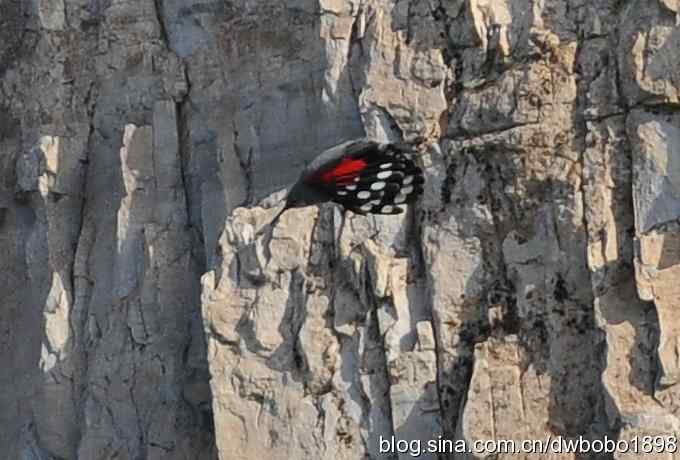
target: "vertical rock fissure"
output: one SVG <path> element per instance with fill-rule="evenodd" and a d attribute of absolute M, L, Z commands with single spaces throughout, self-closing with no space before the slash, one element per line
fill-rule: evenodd
<path fill-rule="evenodd" d="M 232 121 L 233 143 L 233 149 L 240 167 L 244 175 L 245 185 L 245 196 L 241 206 L 248 206 L 252 205 L 254 195 L 253 184 L 252 169 L 253 151 L 252 147 L 249 148 L 247 154 L 243 152 L 239 144 L 239 132 L 236 125 L 236 121 Z"/>
<path fill-rule="evenodd" d="M 169 36 L 165 25 L 163 4 L 164 0 L 154 0 L 154 4 L 157 23 L 158 21 L 160 39 L 161 39 L 168 50 L 170 49 L 170 45 Z"/>
<path fill-rule="evenodd" d="M 585 113 L 587 105 L 588 89 L 596 77 L 591 80 L 586 79 L 580 72 L 583 58 L 584 42 L 586 38 L 580 33 L 577 41 L 572 71 L 577 79 L 577 93 L 573 108 L 574 148 L 578 150 L 576 163 L 580 170 L 580 181 L 578 190 L 582 210 L 581 223 L 584 235 L 583 262 L 586 266 L 587 281 L 591 287 L 592 295 L 588 307 L 591 311 L 588 316 L 590 320 L 588 326 L 591 330 L 590 339 L 592 346 L 596 348 L 598 339 L 606 344 L 606 335 L 597 324 L 595 283 L 593 277 L 593 273 L 588 265 L 588 245 L 590 244 L 588 215 L 587 211 L 589 207 L 588 198 L 585 155 L 586 155 L 588 128 Z M 590 422 L 590 429 L 583 434 L 592 437 L 608 436 L 613 439 L 617 438 L 619 434 L 613 425 L 605 422 L 606 418 L 605 405 L 606 391 L 603 382 L 603 375 L 607 366 L 606 359 L 606 354 L 600 356 L 593 354 L 593 363 L 599 368 L 595 371 L 599 377 L 594 383 L 598 388 L 595 394 L 597 398 Z M 604 453 L 603 459 L 614 459 L 614 453 Z"/>

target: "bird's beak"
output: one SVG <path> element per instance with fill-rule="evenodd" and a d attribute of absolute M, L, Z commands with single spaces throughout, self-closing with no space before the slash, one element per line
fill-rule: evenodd
<path fill-rule="evenodd" d="M 282 215 L 289 207 L 287 202 L 285 202 L 283 207 L 281 209 L 270 222 L 269 225 L 273 228 L 279 219 Z"/>
<path fill-rule="evenodd" d="M 260 228 L 255 235 L 255 240 L 259 236 L 264 233 L 268 230 L 272 233 L 276 224 L 281 216 L 286 210 L 290 208 L 288 204 L 287 200 L 285 200 L 284 205 L 280 210 L 269 223 Z"/>

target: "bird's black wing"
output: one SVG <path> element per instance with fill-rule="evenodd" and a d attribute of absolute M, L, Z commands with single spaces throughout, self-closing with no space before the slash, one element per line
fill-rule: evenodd
<path fill-rule="evenodd" d="M 414 150 L 409 144 L 380 144 L 368 141 L 361 141 L 345 145 L 342 152 L 334 151 L 325 158 L 321 155 L 317 165 L 308 178 L 308 183 L 323 190 L 330 196 L 332 200 L 359 214 L 371 213 L 376 214 L 399 214 L 404 210 L 399 206 L 413 202 L 422 194 L 424 180 L 422 170 L 414 160 Z"/>

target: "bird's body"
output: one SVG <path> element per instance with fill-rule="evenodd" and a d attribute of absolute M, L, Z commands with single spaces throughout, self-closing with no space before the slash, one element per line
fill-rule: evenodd
<path fill-rule="evenodd" d="M 401 206 L 415 201 L 422 193 L 424 180 L 422 170 L 413 160 L 414 149 L 410 144 L 380 143 L 364 139 L 359 139 L 342 143 L 326 150 L 314 159 L 303 171 L 299 179 L 290 189 L 284 206 L 269 225 L 273 226 L 283 212 L 290 208 L 307 206 L 332 201 L 357 214 L 399 214 L 404 211 Z"/>
<path fill-rule="evenodd" d="M 404 211 L 399 205 L 413 202 L 422 192 L 423 176 L 422 171 L 412 159 L 413 149 L 409 144 L 383 144 L 361 139 L 342 143 L 323 152 L 308 165 L 290 191 L 286 200 L 286 207 L 296 207 L 333 201 L 358 214 L 398 214 Z"/>

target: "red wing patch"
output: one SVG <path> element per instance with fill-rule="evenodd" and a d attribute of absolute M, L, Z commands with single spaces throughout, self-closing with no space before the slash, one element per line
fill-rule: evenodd
<path fill-rule="evenodd" d="M 318 175 L 318 179 L 326 184 L 334 184 L 342 185 L 352 183 L 357 176 L 367 167 L 368 163 L 362 159 L 355 159 L 345 158 L 333 168 Z"/>

